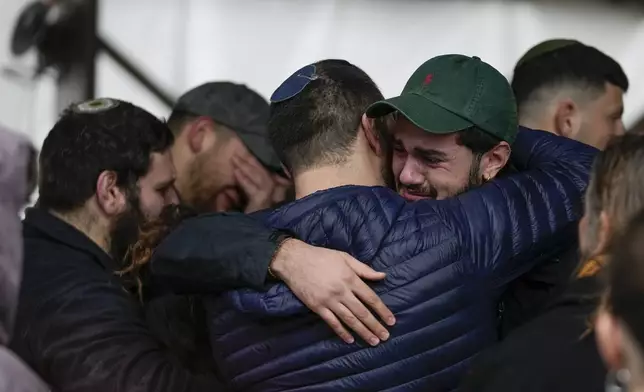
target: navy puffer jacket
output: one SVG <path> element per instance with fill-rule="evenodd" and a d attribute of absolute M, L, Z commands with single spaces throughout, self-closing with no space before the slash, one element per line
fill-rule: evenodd
<path fill-rule="evenodd" d="M 265 218 L 272 227 L 291 230 L 309 243 L 345 251 L 376 269 L 387 273 L 386 280 L 372 285 L 397 318 L 397 323 L 391 330 L 390 340 L 374 348 L 365 343 L 345 344 L 315 315 L 308 310 L 285 285 L 275 284 L 266 293 L 249 290 L 234 291 L 208 303 L 209 323 L 213 352 L 222 375 L 235 391 L 448 391 L 454 389 L 475 355 L 496 341 L 497 307 L 499 295 L 507 283 L 574 241 L 574 226 L 582 210 L 582 197 L 596 150 L 576 142 L 538 131 L 521 130 L 514 146 L 513 163 L 522 171 L 448 200 L 408 203 L 387 188 L 349 186 L 319 192 L 280 208 Z"/>

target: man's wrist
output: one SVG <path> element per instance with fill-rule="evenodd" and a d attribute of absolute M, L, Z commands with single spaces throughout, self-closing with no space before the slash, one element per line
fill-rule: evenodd
<path fill-rule="evenodd" d="M 280 238 L 275 252 L 268 266 L 268 273 L 271 278 L 278 280 L 283 280 L 286 269 L 287 270 L 289 262 L 292 259 L 294 250 L 297 246 L 297 242 L 293 237 L 285 236 Z"/>

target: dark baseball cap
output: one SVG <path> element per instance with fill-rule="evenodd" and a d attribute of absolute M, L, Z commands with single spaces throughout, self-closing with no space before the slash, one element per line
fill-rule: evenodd
<path fill-rule="evenodd" d="M 262 164 L 272 171 L 277 172 L 282 172 L 281 162 L 272 147 L 267 135 L 267 126 L 269 115 L 269 103 L 260 95 L 246 86 L 229 82 L 209 82 L 201 85 L 189 91 L 180 97 L 174 107 L 172 111 L 181 111 L 201 116 L 206 116 L 234 131 L 251 153 L 255 155 Z"/>
<path fill-rule="evenodd" d="M 475 57 L 454 54 L 435 57 L 422 64 L 409 79 L 400 96 L 377 102 L 367 109 L 367 115 L 372 118 L 384 116 L 396 110 L 421 129 L 434 134 L 449 134 L 472 127 L 476 127 L 499 139 L 512 143 L 518 131 L 518 119 L 515 99 L 509 83 L 503 75 L 490 65 Z"/>
<path fill-rule="evenodd" d="M 548 53 L 554 52 L 567 47 L 576 45 L 585 46 L 580 42 L 575 40 L 569 39 L 550 39 L 542 42 L 534 46 L 525 53 L 520 59 L 517 63 L 515 69 L 528 62 L 532 60 Z"/>

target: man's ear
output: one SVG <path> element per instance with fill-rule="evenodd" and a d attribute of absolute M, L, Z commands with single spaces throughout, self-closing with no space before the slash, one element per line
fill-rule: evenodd
<path fill-rule="evenodd" d="M 195 155 L 206 149 L 205 146 L 205 141 L 209 133 L 213 131 L 212 122 L 206 117 L 199 117 L 191 123 L 186 131 L 186 138 L 190 149 Z"/>
<path fill-rule="evenodd" d="M 363 113 L 361 120 L 361 128 L 370 147 L 375 154 L 380 157 L 384 154 L 380 138 L 381 137 L 378 132 L 375 128 L 375 120 L 371 118 L 367 117 L 367 115 Z"/>
<path fill-rule="evenodd" d="M 505 166 L 509 159 L 511 151 L 510 145 L 506 142 L 502 141 L 485 154 L 483 156 L 480 163 L 480 172 L 485 181 L 493 179 Z"/>
<path fill-rule="evenodd" d="M 124 192 L 117 186 L 117 174 L 112 171 L 104 171 L 99 174 L 96 186 L 96 199 L 99 207 L 107 216 L 115 216 L 124 212 L 127 207 L 127 198 Z"/>
<path fill-rule="evenodd" d="M 566 98 L 558 103 L 555 112 L 554 125 L 555 127 L 554 132 L 558 135 L 573 139 L 581 126 L 581 119 L 579 113 L 579 107 L 572 99 Z"/>
<path fill-rule="evenodd" d="M 595 336 L 598 349 L 608 369 L 615 371 L 623 368 L 623 357 L 621 349 L 623 342 L 623 336 L 621 328 L 617 320 L 606 310 L 602 309 L 598 315 L 595 322 Z"/>

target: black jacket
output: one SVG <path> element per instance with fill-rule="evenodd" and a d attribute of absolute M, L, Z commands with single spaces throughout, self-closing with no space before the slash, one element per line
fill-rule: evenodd
<path fill-rule="evenodd" d="M 511 334 L 504 342 L 480 356 L 472 367 L 458 392 L 566 392 L 573 391 L 596 392 L 604 391 L 605 369 L 596 347 L 594 336 L 590 328 L 590 320 L 600 303 L 601 285 L 597 278 L 583 278 L 573 282 L 567 292 L 542 315 Z"/>
<path fill-rule="evenodd" d="M 500 337 L 504 339 L 518 328 L 540 315 L 557 299 L 566 291 L 572 281 L 574 272 L 578 265 L 579 261 L 578 245 L 575 243 L 559 255 L 535 266 L 531 271 L 513 281 L 503 295 L 500 307 L 501 312 Z"/>
<path fill-rule="evenodd" d="M 132 392 L 139 391 L 170 392 L 193 391 L 218 391 L 220 386 L 213 375 L 193 373 L 148 327 L 141 304 L 131 293 L 127 283 L 113 273 L 121 267 L 93 242 L 76 229 L 43 210 L 30 209 L 22 225 L 25 244 L 24 273 L 15 332 L 11 347 L 57 391 L 89 392 L 116 391 Z M 218 251 L 211 253 L 212 259 L 200 261 L 210 266 L 209 270 L 219 272 L 206 282 L 211 290 L 242 286 L 261 287 L 266 277 L 266 268 L 276 249 L 274 234 L 249 217 L 241 215 L 219 215 L 221 231 L 206 240 Z M 166 269 L 162 264 L 152 268 L 154 280 L 170 291 L 176 283 L 181 291 L 182 279 L 191 272 Z"/>

